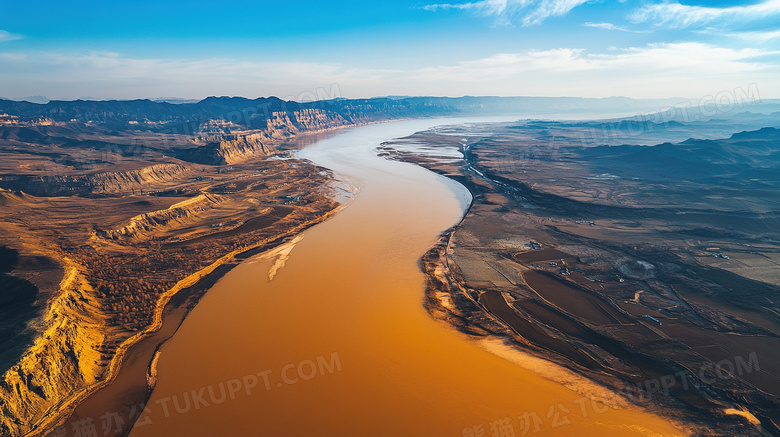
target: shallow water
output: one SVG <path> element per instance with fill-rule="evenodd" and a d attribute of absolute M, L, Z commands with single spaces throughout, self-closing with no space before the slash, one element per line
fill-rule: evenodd
<path fill-rule="evenodd" d="M 480 427 L 487 437 L 504 425 L 502 436 L 530 434 L 594 436 L 677 435 L 675 427 L 653 415 L 634 410 L 611 410 L 584 400 L 580 394 L 519 365 L 523 357 L 493 341 L 488 347 L 433 319 L 423 309 L 424 278 L 417 263 L 422 254 L 434 245 L 440 233 L 459 221 L 470 198 L 464 187 L 419 167 L 378 158 L 373 151 L 380 142 L 410 134 L 452 120 L 416 120 L 367 126 L 348 130 L 301 150 L 299 155 L 332 170 L 359 188 L 359 194 L 335 217 L 311 229 L 290 245 L 249 259 L 223 277 L 192 312 L 172 339 L 163 346 L 158 365 L 158 382 L 146 412 L 130 435 L 134 437 L 183 435 L 194 436 L 444 436 L 479 435 Z M 533 359 L 532 366 L 541 366 L 555 374 L 555 367 Z M 522 418 L 531 419 L 526 430 Z"/>

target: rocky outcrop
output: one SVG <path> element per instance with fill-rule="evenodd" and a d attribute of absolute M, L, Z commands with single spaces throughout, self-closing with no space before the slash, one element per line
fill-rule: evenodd
<path fill-rule="evenodd" d="M 145 213 L 131 218 L 128 224 L 116 230 L 105 231 L 103 237 L 115 240 L 126 238 L 144 239 L 151 233 L 162 229 L 169 228 L 192 221 L 193 217 L 200 213 L 211 209 L 223 200 L 220 195 L 210 194 L 201 194 L 195 197 L 175 204 L 166 209 Z"/>
<path fill-rule="evenodd" d="M 289 139 L 298 133 L 312 133 L 352 125 L 349 121 L 335 113 L 318 109 L 303 109 L 292 113 L 282 112 L 274 112 L 271 118 L 267 120 L 267 127 L 259 133 L 246 135 L 230 140 L 220 141 L 219 146 L 220 156 L 222 156 L 227 164 L 237 163 L 257 154 L 264 155 L 270 154 L 274 145 Z"/>
<path fill-rule="evenodd" d="M 263 132 L 259 134 L 250 134 L 237 136 L 233 139 L 227 139 L 220 141 L 217 150 L 217 154 L 224 163 L 231 164 L 240 162 L 252 156 L 267 156 L 273 153 L 271 148 L 266 145 L 268 138 Z"/>
<path fill-rule="evenodd" d="M 111 358 L 104 345 L 108 333 L 102 310 L 90 294 L 92 290 L 86 280 L 82 267 L 65 258 L 67 270 L 61 285 L 61 294 L 50 303 L 46 318 L 47 329 L 18 363 L 4 374 L 0 384 L 0 435 L 7 436 L 23 435 L 31 430 L 36 422 L 44 419 L 53 406 L 61 405 L 78 392 L 100 380 L 105 376 L 107 364 Z"/>
<path fill-rule="evenodd" d="M 92 187 L 92 193 L 118 193 L 141 189 L 146 186 L 156 183 L 166 182 L 174 179 L 181 174 L 188 170 L 187 166 L 179 164 L 155 164 L 141 169 L 122 172 L 111 172 L 99 173 L 87 176 L 88 185 Z"/>
<path fill-rule="evenodd" d="M 239 131 L 206 137 L 209 142 L 205 145 L 188 148 L 180 148 L 175 151 L 175 156 L 185 161 L 201 164 L 214 165 L 232 164 L 241 162 L 253 156 L 267 156 L 274 153 L 278 145 L 296 135 L 302 133 L 313 133 L 352 125 L 354 124 L 337 113 L 320 109 L 303 109 L 289 112 L 281 111 L 272 113 L 266 121 L 266 125 L 263 129 L 248 131 Z"/>
<path fill-rule="evenodd" d="M 273 117 L 268 122 L 268 130 L 271 132 L 272 136 L 278 132 L 284 135 L 294 134 L 300 132 L 307 132 L 320 131 L 353 124 L 340 115 L 334 112 L 318 109 L 304 109 L 290 113 L 280 112 L 273 113 Z"/>
<path fill-rule="evenodd" d="M 43 197 L 81 195 L 127 194 L 142 190 L 151 185 L 172 180 L 188 170 L 187 166 L 179 164 L 157 164 L 142 168 L 128 171 L 95 173 L 86 175 L 62 176 L 4 175 L 0 181 L 0 187 L 11 190 L 20 191 L 36 196 Z"/>

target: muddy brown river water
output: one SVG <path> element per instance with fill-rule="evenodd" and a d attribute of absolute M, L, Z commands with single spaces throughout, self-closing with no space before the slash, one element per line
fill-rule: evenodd
<path fill-rule="evenodd" d="M 555 367 L 514 352 L 497 341 L 477 341 L 432 318 L 423 309 L 424 278 L 417 263 L 422 254 L 434 245 L 440 233 L 459 221 L 471 196 L 462 186 L 422 168 L 377 157 L 374 149 L 382 142 L 453 120 L 414 120 L 359 127 L 307 146 L 299 155 L 331 170 L 360 190 L 356 197 L 331 219 L 306 231 L 302 238 L 268 253 L 250 258 L 221 278 L 189 315 L 173 338 L 162 346 L 157 365 L 157 385 L 144 413 L 130 436 L 483 436 L 559 435 L 588 436 L 683 435 L 681 431 L 659 417 L 637 409 L 611 409 L 584 399 L 583 394 L 569 388 L 579 384 L 574 377 L 561 370 L 562 380 L 548 377 L 557 374 Z M 547 378 L 530 369 L 535 367 L 548 369 Z"/>

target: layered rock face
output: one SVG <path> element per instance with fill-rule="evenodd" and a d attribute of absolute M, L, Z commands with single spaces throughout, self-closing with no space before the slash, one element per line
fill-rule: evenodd
<path fill-rule="evenodd" d="M 267 122 L 267 127 L 259 133 L 240 135 L 236 139 L 220 141 L 219 146 L 220 154 L 227 164 L 238 163 L 253 155 L 259 154 L 266 155 L 272 153 L 272 144 L 277 144 L 290 138 L 299 133 L 314 133 L 347 126 L 354 125 L 338 114 L 320 109 L 303 109 L 292 113 L 280 112 L 275 112 Z"/>
<path fill-rule="evenodd" d="M 115 240 L 122 238 L 131 238 L 137 240 L 146 238 L 149 233 L 160 229 L 177 225 L 181 225 L 194 220 L 190 220 L 200 212 L 206 211 L 213 208 L 222 201 L 221 196 L 213 194 L 202 194 L 195 197 L 173 205 L 166 209 L 142 214 L 131 218 L 128 224 L 118 229 L 114 230 L 106 231 L 103 236 L 110 239 Z"/>
<path fill-rule="evenodd" d="M 69 400 L 73 395 L 104 378 L 112 356 L 102 352 L 110 332 L 99 304 L 91 295 L 91 289 L 80 267 L 66 259 L 66 273 L 61 285 L 61 295 L 52 301 L 45 317 L 47 328 L 20 362 L 7 371 L 0 382 L 0 435 L 6 436 L 21 435 L 31 431 L 35 423 L 45 417 L 53 408 Z"/>
<path fill-rule="evenodd" d="M 86 177 L 88 183 L 92 188 L 92 193 L 117 193 L 126 192 L 132 190 L 139 190 L 146 186 L 156 183 L 170 181 L 178 176 L 188 170 L 188 166 L 177 164 L 157 164 L 137 170 L 133 170 L 124 172 L 110 172 L 100 173 Z"/>
<path fill-rule="evenodd" d="M 314 133 L 336 128 L 355 125 L 337 113 L 320 109 L 302 109 L 297 111 L 287 112 L 280 111 L 271 113 L 264 128 L 257 130 L 238 130 L 218 135 L 206 136 L 207 144 L 198 147 L 178 149 L 176 153 L 177 158 L 187 161 L 202 164 L 212 165 L 233 164 L 241 162 L 253 156 L 266 156 L 274 153 L 275 146 L 299 133 Z"/>
<path fill-rule="evenodd" d="M 139 169 L 124 171 L 105 172 L 83 175 L 50 176 L 16 175 L 4 176 L 0 182 L 0 187 L 7 189 L 24 192 L 31 195 L 49 197 L 53 196 L 117 194 L 139 192 L 155 184 L 170 181 L 188 170 L 187 166 L 180 164 L 157 164 Z"/>

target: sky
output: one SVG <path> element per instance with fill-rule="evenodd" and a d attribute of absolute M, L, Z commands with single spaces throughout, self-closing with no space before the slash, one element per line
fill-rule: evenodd
<path fill-rule="evenodd" d="M 0 7 L 0 96 L 15 99 L 42 95 L 52 99 L 126 99 L 170 97 L 200 99 L 210 96 L 278 97 L 299 101 L 340 97 L 361 98 L 393 95 L 458 96 L 469 95 L 667 98 L 674 97 L 697 98 L 750 89 L 763 99 L 780 97 L 780 0 L 729 1 L 663 0 L 442 0 L 220 1 L 50 1 L 4 0 Z"/>

